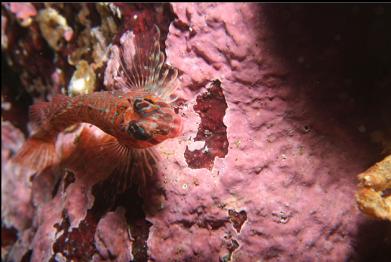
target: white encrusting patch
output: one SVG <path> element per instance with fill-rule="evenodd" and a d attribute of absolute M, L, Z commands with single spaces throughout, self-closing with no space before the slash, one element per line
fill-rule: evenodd
<path fill-rule="evenodd" d="M 70 89 L 75 91 L 76 92 L 80 93 L 80 92 L 84 91 L 86 84 L 86 80 L 82 78 L 80 79 L 75 79 L 75 80 L 71 82 Z"/>
<path fill-rule="evenodd" d="M 205 144 L 205 141 L 195 141 L 189 145 L 188 146 L 188 150 L 192 152 L 193 151 L 198 150 L 202 150 L 200 149 L 204 148 Z"/>

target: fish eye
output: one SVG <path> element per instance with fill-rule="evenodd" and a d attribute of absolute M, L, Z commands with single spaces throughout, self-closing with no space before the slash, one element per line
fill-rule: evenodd
<path fill-rule="evenodd" d="M 129 134 L 133 136 L 135 138 L 139 140 L 147 140 L 152 137 L 146 132 L 144 128 L 139 125 L 134 121 L 129 123 L 128 130 L 127 130 Z"/>

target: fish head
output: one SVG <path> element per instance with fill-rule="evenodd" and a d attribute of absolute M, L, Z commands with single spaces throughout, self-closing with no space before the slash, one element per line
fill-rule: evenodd
<path fill-rule="evenodd" d="M 130 116 L 124 118 L 125 130 L 132 141 L 132 146 L 138 148 L 146 148 L 160 143 L 167 139 L 179 136 L 182 130 L 182 119 L 175 111 L 171 104 L 164 102 L 157 97 L 151 96 L 135 97 L 132 102 L 132 114 L 127 114 Z"/>

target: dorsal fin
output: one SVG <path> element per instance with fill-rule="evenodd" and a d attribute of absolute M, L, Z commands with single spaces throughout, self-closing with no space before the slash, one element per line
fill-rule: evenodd
<path fill-rule="evenodd" d="M 170 96 L 177 87 L 176 82 L 178 71 L 165 63 L 165 55 L 160 49 L 160 29 L 155 25 L 154 30 L 148 33 L 135 35 L 135 51 L 132 55 L 131 50 L 122 45 L 120 49 L 120 64 L 126 83 L 129 88 L 134 88 L 153 93 L 165 100 L 169 100 Z"/>

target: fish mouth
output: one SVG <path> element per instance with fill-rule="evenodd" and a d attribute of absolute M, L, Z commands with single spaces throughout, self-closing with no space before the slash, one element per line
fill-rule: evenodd
<path fill-rule="evenodd" d="M 154 128 L 147 128 L 145 129 L 150 130 L 151 137 L 157 139 L 158 141 L 162 141 L 169 138 L 174 138 L 180 135 L 181 133 L 183 128 L 182 121 L 180 117 L 173 117 L 171 121 L 167 123 L 167 122 L 163 121 L 158 124 L 158 127 Z M 144 123 L 144 126 L 147 127 L 152 125 L 156 125 L 156 122 L 152 122 L 150 123 Z"/>
<path fill-rule="evenodd" d="M 128 134 L 136 140 L 143 144 L 143 142 L 149 143 L 153 145 L 158 144 L 169 138 L 174 138 L 180 135 L 182 131 L 183 127 L 182 120 L 178 115 L 174 114 L 165 114 L 165 118 L 160 115 L 160 117 L 146 119 L 139 121 L 132 121 L 128 123 L 127 130 Z"/>
<path fill-rule="evenodd" d="M 145 124 L 149 126 L 148 130 L 149 129 L 152 135 L 155 135 L 159 137 L 159 140 L 164 140 L 168 138 L 173 138 L 179 136 L 183 129 L 182 120 L 180 116 L 174 112 L 174 111 L 170 106 L 160 108 L 159 112 L 155 113 L 153 116 L 149 117 Z"/>

